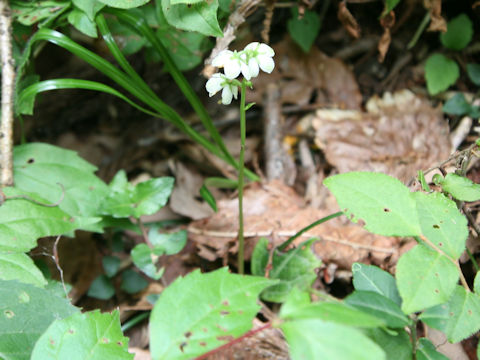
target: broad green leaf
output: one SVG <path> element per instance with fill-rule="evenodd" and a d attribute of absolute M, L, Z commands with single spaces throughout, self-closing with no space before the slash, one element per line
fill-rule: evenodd
<path fill-rule="evenodd" d="M 443 45 L 448 48 L 454 50 L 461 50 L 466 47 L 471 40 L 473 35 L 473 24 L 469 17 L 465 14 L 461 14 L 456 17 L 447 23 L 447 31 L 440 34 L 440 38 Z"/>
<path fill-rule="evenodd" d="M 122 274 L 122 280 L 121 289 L 130 294 L 134 294 L 140 292 L 148 286 L 148 282 L 138 273 L 132 270 L 125 270 Z"/>
<path fill-rule="evenodd" d="M 455 199 L 463 201 L 476 201 L 480 200 L 480 185 L 474 183 L 469 179 L 463 176 L 458 175 L 454 173 L 449 173 L 443 178 L 440 176 L 435 177 L 434 181 L 440 185 L 441 185 L 442 189 L 452 195 Z"/>
<path fill-rule="evenodd" d="M 398 289 L 403 301 L 402 304 L 402 309 L 405 314 L 409 314 L 415 312 L 446 302 L 450 297 L 455 288 L 459 275 L 456 266 L 444 256 L 423 245 L 417 245 L 402 256 L 397 263 L 396 276 Z"/>
<path fill-rule="evenodd" d="M 114 256 L 104 256 L 102 259 L 102 264 L 106 275 L 110 278 L 116 275 L 119 269 L 121 264 L 121 260 L 118 257 Z"/>
<path fill-rule="evenodd" d="M 133 360 L 134 354 L 128 353 L 128 338 L 124 337 L 121 330 L 120 321 L 120 316 L 118 310 L 114 310 L 111 314 L 107 313 L 102 313 L 98 310 L 85 313 L 77 313 L 67 318 L 53 322 L 36 343 L 32 355 L 31 360 L 81 360 L 85 359 L 94 360 L 118 359 L 119 360 Z"/>
<path fill-rule="evenodd" d="M 448 114 L 455 115 L 459 116 L 469 114 L 472 108 L 471 104 L 467 101 L 462 93 L 457 93 L 447 100 L 443 106 L 443 111 Z"/>
<path fill-rule="evenodd" d="M 131 253 L 131 257 L 135 265 L 143 272 L 148 276 L 156 280 L 160 279 L 164 272 L 164 268 L 158 269 L 155 264 L 158 259 L 158 256 L 154 254 L 152 249 L 146 244 L 142 243 L 143 244 L 138 244 L 132 249 Z"/>
<path fill-rule="evenodd" d="M 419 360 L 450 360 L 446 356 L 438 352 L 435 347 L 428 338 L 420 338 L 418 342 L 416 354 L 416 359 Z"/>
<path fill-rule="evenodd" d="M 192 359 L 224 344 L 232 339 L 240 336 L 251 329 L 253 319 L 260 308 L 257 302 L 258 295 L 266 287 L 275 282 L 266 278 L 238 275 L 229 273 L 227 267 L 215 271 L 203 274 L 197 270 L 183 277 L 178 278 L 164 290 L 155 305 L 150 317 L 150 348 L 153 360 L 184 359 Z"/>
<path fill-rule="evenodd" d="M 0 251 L 0 279 L 5 280 L 17 280 L 26 283 L 32 284 L 41 287 L 45 286 L 47 283 L 41 271 L 35 265 L 30 257 L 26 254 L 7 251 Z"/>
<path fill-rule="evenodd" d="M 383 329 L 379 328 L 370 328 L 368 329 L 364 329 L 364 333 L 377 344 L 383 349 L 386 354 L 386 359 L 391 360 L 412 360 L 412 345 L 409 336 L 406 331 L 400 331 L 396 334 L 394 334 L 390 331 L 388 332 Z"/>
<path fill-rule="evenodd" d="M 288 318 L 292 314 L 298 311 L 298 309 L 311 305 L 310 293 L 307 291 L 301 291 L 297 288 L 294 288 L 288 295 L 285 301 L 281 306 L 279 316 L 282 318 Z"/>
<path fill-rule="evenodd" d="M 77 223 L 66 213 L 57 207 L 48 207 L 36 204 L 25 199 L 15 198 L 17 199 L 7 199 L 0 208 L 0 251 L 5 252 L 25 252 L 35 247 L 37 243 L 37 239 L 42 237 L 59 235 L 67 233 L 78 227 Z M 12 197 L 27 196 L 41 203 L 50 203 L 36 195 L 16 188 L 7 187 L 2 189 L 4 193 L 7 197 Z"/>
<path fill-rule="evenodd" d="M 290 309 L 287 315 L 283 314 L 282 318 L 289 320 L 308 319 L 316 319 L 351 326 L 368 328 L 371 327 L 377 327 L 386 325 L 385 321 L 364 311 L 358 309 L 346 303 L 336 302 L 317 302 L 309 304 L 301 304 L 295 309 Z"/>
<path fill-rule="evenodd" d="M 23 0 L 12 0 L 10 3 L 14 20 L 20 22 L 21 24 L 29 26 L 56 15 L 60 15 L 69 5 L 70 1 L 30 1 L 30 2 Z"/>
<path fill-rule="evenodd" d="M 480 272 L 477 272 L 477 273 L 474 279 L 474 292 L 478 295 L 480 296 Z"/>
<path fill-rule="evenodd" d="M 392 275 L 376 266 L 359 263 L 355 263 L 352 265 L 353 285 L 357 291 L 372 291 L 384 296 L 400 306 L 401 304 L 401 298 L 398 292 L 395 279 Z"/>
<path fill-rule="evenodd" d="M 218 23 L 217 18 L 218 0 L 213 0 L 208 2 L 204 1 L 191 4 L 181 4 L 175 5 L 171 3 L 171 0 L 162 0 L 162 11 L 167 21 L 173 26 L 179 29 L 198 32 L 205 35 L 210 36 L 223 37 L 223 33 Z"/>
<path fill-rule="evenodd" d="M 345 303 L 368 314 L 369 314 L 383 320 L 388 327 L 395 328 L 402 328 L 405 326 L 409 325 L 410 321 L 401 310 L 400 306 L 388 298 L 378 293 L 370 291 L 355 291 L 345 299 Z"/>
<path fill-rule="evenodd" d="M 81 10 L 87 15 L 89 19 L 93 21 L 95 20 L 95 15 L 106 5 L 97 0 L 72 0 L 72 2 L 75 6 L 77 8 Z"/>
<path fill-rule="evenodd" d="M 140 183 L 134 186 L 126 181 L 126 174 L 122 169 L 114 178 L 109 186 L 110 193 L 102 204 L 101 209 L 102 213 L 106 215 L 111 215 L 114 217 L 127 217 L 131 216 L 138 218 L 143 215 L 150 215 L 156 212 L 166 204 L 173 188 L 174 178 L 168 177 L 154 178 Z"/>
<path fill-rule="evenodd" d="M 321 262 L 312 251 L 311 247 L 315 240 L 313 239 L 304 242 L 297 247 L 286 252 L 275 251 L 272 258 L 272 268 L 269 272 L 269 278 L 280 280 L 278 284 L 272 286 L 264 290 L 261 295 L 262 299 L 274 302 L 284 302 L 289 292 L 295 287 L 301 290 L 309 289 L 317 276 L 314 270 L 321 265 Z M 252 255 L 252 273 L 255 275 L 264 276 L 266 267 L 269 260 L 268 240 L 262 238 L 256 246 Z"/>
<path fill-rule="evenodd" d="M 79 309 L 73 306 L 69 301 L 64 298 L 56 296 L 51 292 L 29 284 L 26 284 L 15 281 L 6 281 L 0 280 L 0 358 L 7 360 L 28 360 L 33 349 L 35 343 L 40 336 L 55 319 L 61 319 L 79 311 Z"/>
<path fill-rule="evenodd" d="M 432 96 L 446 90 L 457 81 L 459 74 L 459 68 L 456 62 L 438 53 L 430 56 L 427 60 L 425 66 L 425 75 L 428 91 Z"/>
<path fill-rule="evenodd" d="M 97 0 L 104 4 L 110 6 L 114 8 L 127 9 L 129 9 L 141 6 L 149 2 L 149 0 Z"/>
<path fill-rule="evenodd" d="M 321 21 L 319 15 L 315 12 L 308 10 L 304 10 L 303 18 L 299 18 L 298 7 L 291 7 L 291 19 L 288 20 L 287 25 L 289 33 L 292 38 L 300 47 L 305 53 L 308 53 L 316 38 L 320 29 L 321 25 Z"/>
<path fill-rule="evenodd" d="M 416 201 L 418 215 L 423 235 L 441 250 L 454 259 L 458 259 L 465 249 L 465 244 L 468 234 L 467 219 L 459 211 L 455 203 L 444 195 L 440 193 L 436 192 L 429 194 L 418 192 L 412 194 Z"/>
<path fill-rule="evenodd" d="M 153 253 L 159 256 L 162 255 L 171 255 L 179 253 L 185 246 L 187 241 L 187 230 L 182 230 L 171 233 L 165 233 L 159 231 L 165 231 L 159 226 L 152 226 L 149 231 L 148 236 L 150 241 L 153 246 Z"/>
<path fill-rule="evenodd" d="M 480 296 L 474 293 L 468 292 L 462 286 L 456 286 L 452 296 L 447 303 L 439 305 L 424 312 L 420 317 L 426 324 L 445 333 L 449 342 L 453 343 L 457 343 L 470 336 L 474 333 L 480 330 Z"/>
<path fill-rule="evenodd" d="M 78 9 L 73 9 L 68 15 L 68 22 L 72 25 L 78 30 L 86 35 L 90 37 L 96 38 L 98 36 L 95 22 L 88 17 L 86 13 Z"/>
<path fill-rule="evenodd" d="M 315 319 L 301 319 L 303 320 L 287 321 L 280 325 L 289 346 L 290 351 L 290 355 L 293 360 L 317 360 L 320 358 L 323 360 L 375 360 L 386 359 L 384 351 L 376 344 L 359 330 L 347 326 Z"/>
<path fill-rule="evenodd" d="M 75 219 L 78 223 L 76 228 L 93 231 L 103 231 L 96 223 L 102 219 L 98 217 L 98 209 L 108 191 L 106 184 L 95 175 L 96 167 L 83 160 L 73 151 L 42 143 L 31 143 L 14 147 L 14 168 L 15 186 L 23 191 L 35 192 L 50 203 L 56 203 L 60 201 L 59 208 Z"/>
<path fill-rule="evenodd" d="M 103 300 L 107 300 L 111 298 L 115 294 L 115 290 L 111 281 L 107 276 L 102 274 L 97 277 L 92 283 L 88 291 L 87 295 L 91 297 Z"/>
<path fill-rule="evenodd" d="M 467 65 L 467 73 L 469 78 L 475 85 L 480 86 L 480 64 L 472 63 L 468 64 Z"/>
<path fill-rule="evenodd" d="M 415 236 L 421 234 L 420 228 L 415 207 L 415 202 L 411 196 L 409 189 L 398 180 L 383 173 L 359 172 L 351 172 L 327 178 L 324 183 L 335 196 L 342 211 L 354 222 L 362 222 L 367 230 L 374 233 L 387 236 Z"/>

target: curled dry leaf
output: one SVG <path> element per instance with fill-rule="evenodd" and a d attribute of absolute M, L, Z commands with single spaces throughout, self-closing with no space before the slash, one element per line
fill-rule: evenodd
<path fill-rule="evenodd" d="M 346 30 L 349 34 L 351 36 L 357 40 L 360 36 L 360 27 L 358 23 L 354 17 L 348 9 L 345 1 L 339 2 L 339 7 L 337 15 L 338 18 L 343 25 Z"/>
<path fill-rule="evenodd" d="M 380 20 L 380 24 L 383 26 L 384 32 L 381 37 L 378 44 L 379 57 L 377 58 L 381 64 L 384 60 L 389 48 L 391 41 L 391 29 L 395 23 L 395 13 L 392 11 L 389 13 Z"/>
<path fill-rule="evenodd" d="M 441 0 L 424 0 L 424 6 L 430 13 L 430 19 L 431 19 L 429 27 L 427 31 L 434 31 L 447 32 L 447 25 L 445 19 L 441 15 Z"/>

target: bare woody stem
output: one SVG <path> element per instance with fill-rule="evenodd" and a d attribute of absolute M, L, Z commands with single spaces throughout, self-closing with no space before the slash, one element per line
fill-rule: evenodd
<path fill-rule="evenodd" d="M 13 122 L 14 116 L 13 112 L 14 100 L 15 75 L 14 62 L 12 55 L 11 30 L 11 11 L 9 7 L 8 0 L 0 0 L 0 45 L 2 73 L 1 102 L 0 137 L 0 187 L 13 186 Z"/>

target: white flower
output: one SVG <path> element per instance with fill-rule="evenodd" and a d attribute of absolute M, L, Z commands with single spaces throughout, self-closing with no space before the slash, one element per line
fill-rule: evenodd
<path fill-rule="evenodd" d="M 247 45 L 243 51 L 244 60 L 248 65 L 249 70 L 250 68 L 250 73 L 253 77 L 257 76 L 259 71 L 258 68 L 267 73 L 271 73 L 274 68 L 274 62 L 272 58 L 275 54 L 274 50 L 269 46 L 263 43 L 253 42 Z"/>
<path fill-rule="evenodd" d="M 234 97 L 236 100 L 238 96 L 238 89 L 237 85 L 233 84 L 232 79 L 230 79 L 225 75 L 220 73 L 216 73 L 206 82 L 206 89 L 209 93 L 210 98 L 222 89 L 222 103 L 225 105 L 229 105 Z"/>
<path fill-rule="evenodd" d="M 239 75 L 241 71 L 242 63 L 241 54 L 235 51 L 233 52 L 229 50 L 222 50 L 212 61 L 212 65 L 219 68 L 224 67 L 225 76 L 230 79 L 235 79 Z"/>

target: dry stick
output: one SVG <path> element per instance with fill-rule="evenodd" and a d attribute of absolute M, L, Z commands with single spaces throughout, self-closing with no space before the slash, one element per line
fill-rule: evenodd
<path fill-rule="evenodd" d="M 2 71 L 1 106 L 0 135 L 0 187 L 13 186 L 13 114 L 14 94 L 15 76 L 14 61 L 12 55 L 11 32 L 11 11 L 8 4 L 8 0 L 0 0 L 0 46 Z"/>
<path fill-rule="evenodd" d="M 52 256 L 55 263 L 56 267 L 60 274 L 60 277 L 61 281 L 65 294 L 65 295 L 68 300 L 68 292 L 65 285 L 64 278 L 64 274 L 59 262 L 58 249 L 58 244 L 61 237 L 61 235 L 59 235 L 56 239 L 54 243 L 53 250 L 53 256 Z"/>

